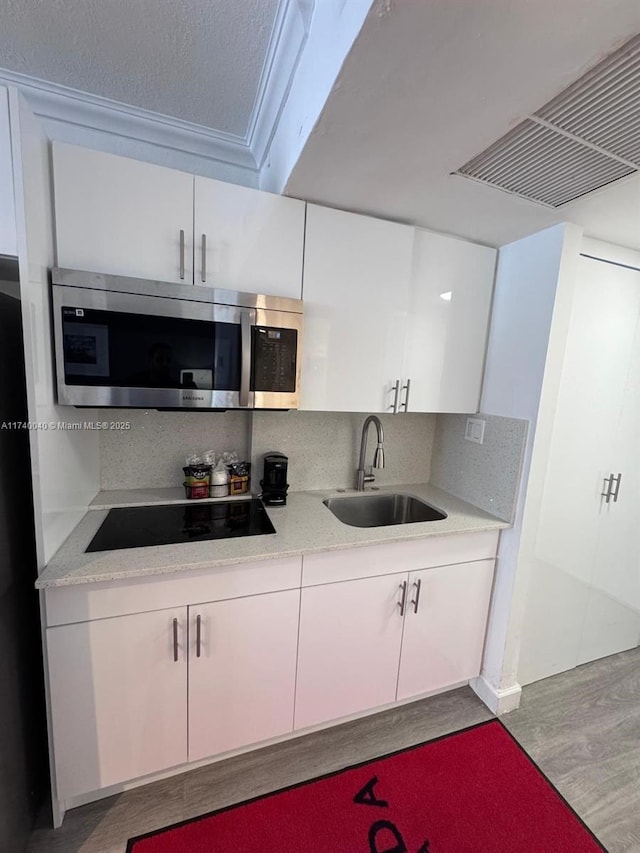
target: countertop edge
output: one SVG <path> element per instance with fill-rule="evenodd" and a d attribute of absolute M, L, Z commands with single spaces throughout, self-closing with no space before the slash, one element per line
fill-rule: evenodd
<path fill-rule="evenodd" d="M 419 522 L 420 529 L 409 531 L 405 525 L 387 527 L 367 528 L 367 536 L 350 538 L 346 525 L 340 536 L 342 524 L 325 509 L 316 516 L 314 508 L 321 505 L 323 497 L 338 496 L 335 491 L 298 492 L 291 495 L 293 507 L 287 523 L 283 517 L 283 539 L 281 547 L 266 546 L 264 551 L 232 553 L 212 557 L 191 552 L 171 553 L 163 552 L 162 556 L 142 548 L 129 549 L 131 556 L 126 567 L 122 565 L 126 560 L 125 551 L 104 552 L 107 563 L 110 559 L 113 564 L 93 568 L 81 564 L 86 545 L 97 528 L 102 515 L 94 506 L 88 511 L 35 582 L 36 589 L 43 590 L 118 582 L 147 578 L 167 578 L 191 572 L 205 571 L 228 566 L 264 562 L 321 553 L 345 551 L 360 548 L 468 534 L 483 533 L 511 528 L 513 524 L 427 484 L 400 484 L 382 489 L 416 494 L 446 511 L 448 520 L 444 530 L 437 521 L 438 528 L 427 528 Z M 308 545 L 299 539 L 307 536 L 308 519 L 313 519 L 311 540 Z M 150 546 L 154 549 L 180 546 Z M 106 516 L 107 507 L 100 507 Z M 114 554 L 119 554 L 119 560 L 113 559 Z"/>

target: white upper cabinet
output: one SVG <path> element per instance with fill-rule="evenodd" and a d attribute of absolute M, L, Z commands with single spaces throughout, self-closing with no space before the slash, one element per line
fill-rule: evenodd
<path fill-rule="evenodd" d="M 300 408 L 305 410 L 379 412 L 391 411 L 393 380 L 401 375 L 409 301 L 409 283 L 414 229 L 404 225 L 309 204 L 307 210 L 303 295 L 305 306 L 305 320 Z"/>
<path fill-rule="evenodd" d="M 59 266 L 128 276 L 296 298 L 301 297 L 305 209 L 304 202 L 131 159 L 61 143 L 53 143 L 57 253 Z"/>
<path fill-rule="evenodd" d="M 403 391 L 401 403 L 408 402 L 408 410 L 416 412 L 476 412 L 479 404 L 491 304 L 497 250 L 416 228 L 415 233 L 406 347 L 402 373 L 403 385 L 410 379 L 409 392 Z"/>
<path fill-rule="evenodd" d="M 412 227 L 308 204 L 304 274 L 305 327 L 301 406 L 304 410 L 382 412 L 476 412 L 479 402 L 492 296 L 496 250 Z"/>
<path fill-rule="evenodd" d="M 195 283 L 206 286 L 295 298 L 301 298 L 304 233 L 305 202 L 207 178 L 195 176 Z"/>
<path fill-rule="evenodd" d="M 63 267 L 172 282 L 193 283 L 193 175 L 128 158 L 61 143 L 53 142 L 53 153 L 57 256 L 57 264 Z"/>

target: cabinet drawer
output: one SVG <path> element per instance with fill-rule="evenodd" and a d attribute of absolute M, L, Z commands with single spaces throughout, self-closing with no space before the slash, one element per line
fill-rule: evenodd
<path fill-rule="evenodd" d="M 496 554 L 499 531 L 487 531 L 451 536 L 441 536 L 425 539 L 363 547 L 339 552 L 334 551 L 305 555 L 303 559 L 302 583 L 303 587 L 335 582 L 418 570 L 432 567 L 494 558 Z"/>
<path fill-rule="evenodd" d="M 169 577 L 160 575 L 52 588 L 45 591 L 47 626 L 53 626 L 193 604 L 199 602 L 210 602 L 300 587 L 301 557 L 229 565 L 202 571 L 177 572 Z"/>

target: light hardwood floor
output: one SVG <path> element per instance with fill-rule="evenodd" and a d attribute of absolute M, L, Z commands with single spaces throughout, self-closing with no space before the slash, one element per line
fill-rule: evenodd
<path fill-rule="evenodd" d="M 123 853 L 128 838 L 212 810 L 456 730 L 492 717 L 468 687 L 460 689 L 221 762 L 69 811 L 60 830 L 49 829 L 46 816 L 41 827 L 34 832 L 27 853 Z M 526 687 L 520 709 L 501 719 L 611 853 L 640 853 L 640 649 L 586 665 Z"/>

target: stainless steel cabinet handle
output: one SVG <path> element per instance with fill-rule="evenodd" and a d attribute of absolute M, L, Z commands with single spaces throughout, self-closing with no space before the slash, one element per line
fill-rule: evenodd
<path fill-rule="evenodd" d="M 201 282 L 205 284 L 207 279 L 206 268 L 206 234 L 202 233 L 201 254 Z"/>
<path fill-rule="evenodd" d="M 196 620 L 196 657 L 200 658 L 201 654 L 201 615 L 197 615 Z"/>
<path fill-rule="evenodd" d="M 241 377 L 239 397 L 239 406 L 244 407 L 249 407 L 249 396 L 251 373 L 251 317 L 249 311 L 241 311 Z"/>
<path fill-rule="evenodd" d="M 617 477 L 614 477 L 612 473 L 611 479 L 615 484 L 615 491 L 612 492 L 612 495 L 614 503 L 617 502 L 619 493 L 620 485 L 622 474 L 618 473 Z"/>
<path fill-rule="evenodd" d="M 612 480 L 613 474 L 609 477 L 605 477 L 603 483 L 603 487 L 604 491 L 600 492 L 601 496 L 605 498 L 605 502 L 609 503 L 611 496 L 611 490 Z"/>
<path fill-rule="evenodd" d="M 173 658 L 174 662 L 178 662 L 178 619 L 174 617 L 173 622 Z"/>
<path fill-rule="evenodd" d="M 416 589 L 415 595 L 415 599 L 412 599 L 410 603 L 414 605 L 414 613 L 418 612 L 419 603 L 421 588 L 421 579 L 419 579 L 412 584 Z"/>
<path fill-rule="evenodd" d="M 185 275 L 185 232 L 181 228 L 180 232 L 180 243 L 179 274 L 180 279 L 184 281 Z"/>
<path fill-rule="evenodd" d="M 408 582 L 406 580 L 398 586 L 402 591 L 401 601 L 396 603 L 400 610 L 400 615 L 403 616 L 404 614 L 406 601 L 407 591 Z"/>
<path fill-rule="evenodd" d="M 407 382 L 405 386 L 401 389 L 406 392 L 405 394 L 405 398 L 403 403 L 401 403 L 401 408 L 403 408 L 406 413 L 408 410 L 408 406 L 411 380 L 407 378 Z"/>
<path fill-rule="evenodd" d="M 397 379 L 391 390 L 394 394 L 394 399 L 393 404 L 389 406 L 393 411 L 394 414 L 398 412 L 398 402 L 400 390 L 400 379 Z"/>

